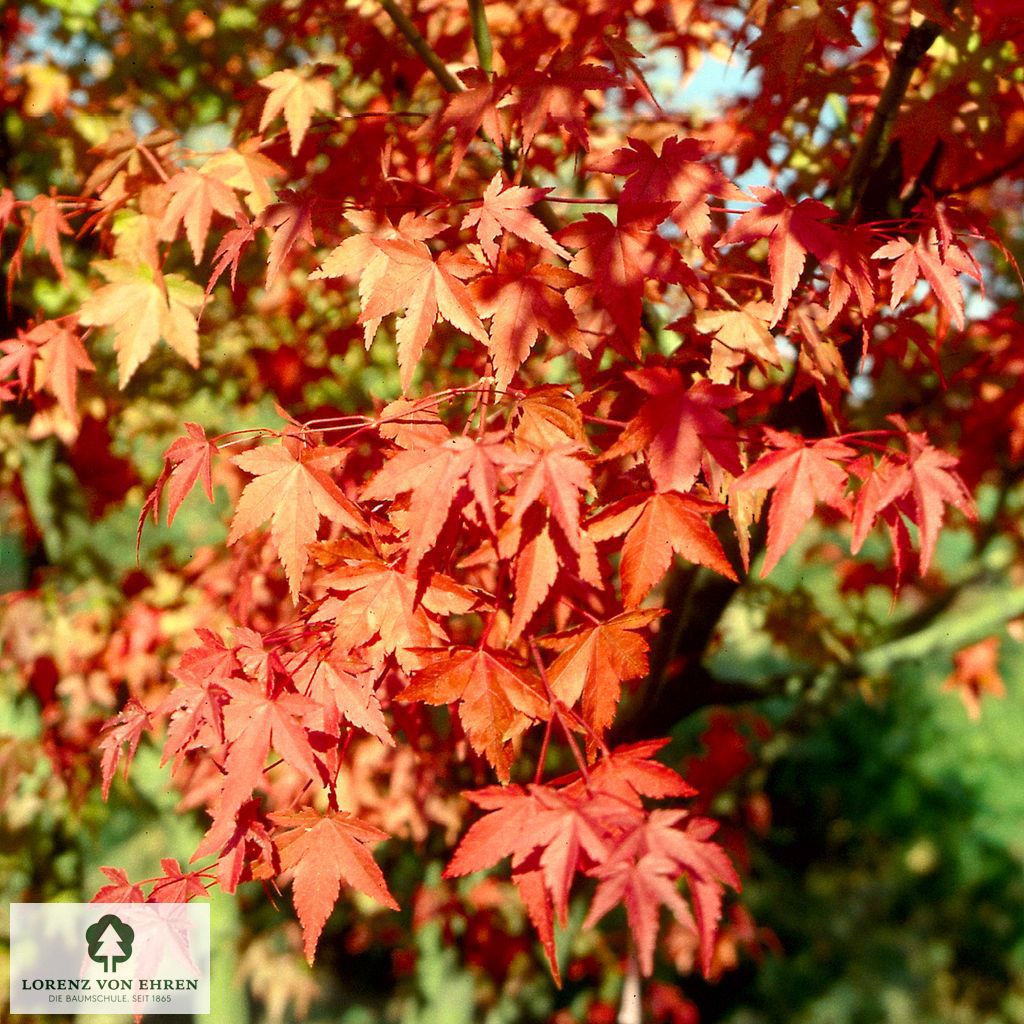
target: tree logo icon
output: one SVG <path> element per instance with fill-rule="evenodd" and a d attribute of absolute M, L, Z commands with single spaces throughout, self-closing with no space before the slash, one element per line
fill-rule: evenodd
<path fill-rule="evenodd" d="M 116 973 L 117 965 L 128 960 L 132 954 L 132 945 L 135 935 L 132 927 L 113 914 L 106 914 L 86 930 L 85 935 L 88 945 L 88 955 L 93 961 L 104 964 L 104 973 L 112 971 Z"/>

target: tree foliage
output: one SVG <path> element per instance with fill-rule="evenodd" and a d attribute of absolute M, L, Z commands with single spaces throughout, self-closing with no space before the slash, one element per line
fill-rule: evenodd
<path fill-rule="evenodd" d="M 43 748 L 75 808 L 97 784 L 112 802 L 137 753 L 155 747 L 183 808 L 198 815 L 204 835 L 144 882 L 107 863 L 102 900 L 180 900 L 289 886 L 310 963 L 340 900 L 387 942 L 389 913 L 443 913 L 448 944 L 488 910 L 485 967 L 516 923 L 492 913 L 513 887 L 556 984 L 589 970 L 559 936 L 592 931 L 633 980 L 666 962 L 716 978 L 729 943 L 761 948 L 740 894 L 758 802 L 720 830 L 711 800 L 754 764 L 741 731 L 696 777 L 665 745 L 695 710 L 783 693 L 846 692 L 908 660 L 964 594 L 982 605 L 939 649 L 958 658 L 951 679 L 968 695 L 1001 687 L 993 637 L 1021 611 L 1019 532 L 1012 518 L 1023 445 L 1018 271 L 1024 102 L 1016 5 L 993 0 L 818 3 L 597 0 L 592 3 L 216 3 L 161 13 L 128 2 L 6 14 L 0 224 L 8 266 L 8 321 L 0 347 L 7 516 L 32 558 L 6 607 L 7 666 L 40 711 Z M 742 648 L 735 622 L 753 613 L 782 664 L 742 683 L 714 667 L 718 651 Z M 711 108 L 689 99 L 687 82 L 728 58 L 747 69 L 741 85 Z M 677 988 L 657 980 L 644 990 L 657 1019 L 690 1020 Z M 23 786 L 33 740 L 12 738 L 0 767 L 4 787 Z M 800 577 L 818 565 L 841 583 L 842 609 L 827 611 Z M 411 882 L 400 845 L 444 862 L 444 877 Z M 971 550 L 959 568 L 940 554 L 949 524 Z"/>

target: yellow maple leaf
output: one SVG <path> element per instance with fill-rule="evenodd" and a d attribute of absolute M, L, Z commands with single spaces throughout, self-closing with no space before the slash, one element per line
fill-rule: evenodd
<path fill-rule="evenodd" d="M 258 151 L 263 140 L 258 136 L 246 140 L 234 149 L 227 149 L 210 158 L 202 167 L 202 173 L 214 174 L 226 184 L 244 193 L 246 203 L 253 214 L 257 214 L 274 202 L 275 193 L 269 179 L 285 175 L 285 169 Z"/>
<path fill-rule="evenodd" d="M 269 90 L 258 129 L 262 133 L 275 117 L 283 111 L 291 143 L 292 157 L 297 154 L 311 121 L 314 110 L 332 112 L 334 108 L 334 96 L 331 85 L 326 79 L 309 77 L 296 70 L 290 69 L 276 72 L 260 80 L 259 84 Z"/>
<path fill-rule="evenodd" d="M 96 265 L 109 282 L 84 302 L 78 321 L 85 326 L 107 326 L 113 329 L 119 376 L 119 387 L 123 389 L 137 369 L 149 356 L 161 338 L 193 367 L 198 366 L 198 336 L 196 316 L 192 311 L 202 306 L 203 289 L 178 274 L 164 275 L 162 288 L 150 266 L 143 264 L 133 265 L 121 260 L 99 261 Z"/>

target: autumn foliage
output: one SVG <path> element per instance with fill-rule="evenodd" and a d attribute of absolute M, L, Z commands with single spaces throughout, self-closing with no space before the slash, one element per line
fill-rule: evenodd
<path fill-rule="evenodd" d="M 0 346 L 0 396 L 36 440 L 52 436 L 77 453 L 98 420 L 122 468 L 130 413 L 170 375 L 213 368 L 223 406 L 203 424 L 179 413 L 158 475 L 125 477 L 143 546 L 137 573 L 154 574 L 163 556 L 146 539 L 227 494 L 226 537 L 180 573 L 197 596 L 186 629 L 153 641 L 140 668 L 90 734 L 53 733 L 56 747 L 98 759 L 105 798 L 144 742 L 158 744 L 167 776 L 207 829 L 188 869 L 169 859 L 142 884 L 111 864 L 99 900 L 186 900 L 255 882 L 291 894 L 310 963 L 336 905 L 359 894 L 392 911 L 401 909 L 378 844 L 444 837 L 447 880 L 487 871 L 511 880 L 557 982 L 566 968 L 555 939 L 582 895 L 586 930 L 624 910 L 618 955 L 652 975 L 669 919 L 676 964 L 686 935 L 698 968 L 712 976 L 724 901 L 742 900 L 743 829 L 723 839 L 701 782 L 663 760 L 672 728 L 687 712 L 718 700 L 703 663 L 727 603 L 793 558 L 832 558 L 853 590 L 880 587 L 919 604 L 937 586 L 936 545 L 947 521 L 982 536 L 978 489 L 1016 473 L 1023 450 L 1019 312 L 1011 308 L 1024 98 L 1015 56 L 1021 18 L 994 0 L 890 4 L 437 2 L 256 5 L 255 23 L 282 36 L 212 73 L 231 136 L 212 149 L 188 141 L 172 106 L 142 130 L 102 86 L 82 100 L 50 94 L 42 114 L 64 127 L 77 104 L 103 125 L 76 145 L 75 185 L 28 195 L 16 183 L 0 192 L 12 325 Z M 678 73 L 734 50 L 754 81 L 709 118 L 675 107 Z M 251 348 L 279 419 L 232 418 L 234 362 Z M 351 774 L 366 756 L 404 777 L 409 808 L 357 794 Z M 32 277 L 64 282 L 61 304 L 33 303 Z M 216 29 L 194 10 L 182 30 L 199 52 Z M 839 670 L 856 678 L 859 641 L 850 640 Z M 15 46 L 32 28 L 14 14 L 4 31 Z M 24 103 L 30 87 L 9 67 L 7 90 Z"/>

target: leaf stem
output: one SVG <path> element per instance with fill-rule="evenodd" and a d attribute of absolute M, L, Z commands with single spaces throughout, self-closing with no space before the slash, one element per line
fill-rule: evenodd
<path fill-rule="evenodd" d="M 550 705 L 562 728 L 571 751 L 579 769 L 586 789 L 590 791 L 590 782 L 589 773 L 583 756 L 562 711 L 562 703 L 554 694 L 548 681 L 547 676 L 536 642 L 531 638 L 529 642 L 529 647 L 547 696 Z"/>

